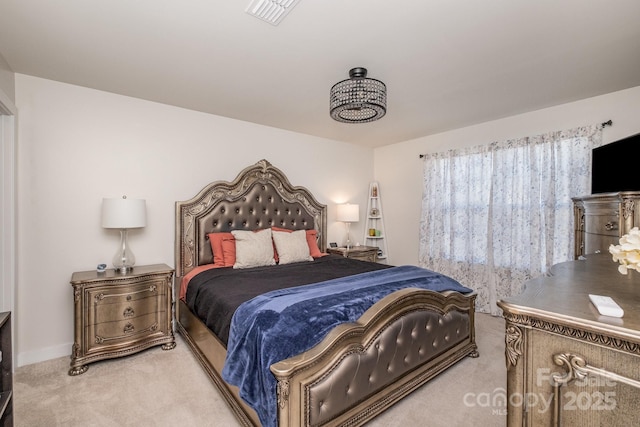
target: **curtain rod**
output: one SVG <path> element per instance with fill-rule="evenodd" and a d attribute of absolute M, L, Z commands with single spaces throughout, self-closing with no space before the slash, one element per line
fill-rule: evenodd
<path fill-rule="evenodd" d="M 612 120 L 610 118 L 609 120 L 602 123 L 601 122 L 601 127 L 603 128 L 607 126 L 612 126 L 613 124 Z M 421 159 L 425 157 L 425 154 L 420 154 L 419 157 Z"/>

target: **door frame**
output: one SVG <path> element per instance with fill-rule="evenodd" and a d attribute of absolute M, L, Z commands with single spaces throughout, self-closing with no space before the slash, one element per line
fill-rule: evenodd
<path fill-rule="evenodd" d="M 0 187 L 0 228 L 2 236 L 0 244 L 0 311 L 9 311 L 14 312 L 15 306 L 17 275 L 17 214 L 17 135 L 16 128 L 17 108 L 8 96 L 0 89 L 0 142 L 1 152 L 0 173 L 2 180 Z"/>

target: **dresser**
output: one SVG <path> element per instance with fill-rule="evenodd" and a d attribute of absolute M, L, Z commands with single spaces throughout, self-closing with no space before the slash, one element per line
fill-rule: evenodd
<path fill-rule="evenodd" d="M 379 248 L 372 246 L 353 246 L 348 249 L 346 247 L 332 248 L 327 248 L 327 253 L 340 255 L 346 257 L 366 261 L 373 262 L 377 262 L 378 258 L 378 254 Z"/>
<path fill-rule="evenodd" d="M 573 198 L 575 235 L 575 255 L 576 259 L 582 255 L 594 253 L 606 253 L 611 244 L 617 245 L 621 236 L 628 233 L 630 229 L 636 226 L 640 226 L 640 191 L 627 191 L 629 192 L 605 193 Z"/>
<path fill-rule="evenodd" d="M 163 264 L 143 266 L 136 266 L 125 275 L 108 268 L 105 272 L 89 271 L 73 273 L 71 280 L 74 302 L 74 343 L 72 349 L 69 375 L 78 375 L 84 373 L 88 368 L 87 364 L 95 361 L 132 354 L 156 345 L 162 345 L 166 351 L 175 348 L 175 339 L 172 327 L 172 285 L 173 269 Z"/>
<path fill-rule="evenodd" d="M 621 275 L 609 254 L 593 254 L 578 260 L 555 265 L 550 271 L 551 275 L 528 281 L 523 295 L 498 301 L 505 319 L 505 354 L 507 374 L 506 397 L 495 400 L 507 406 L 507 426 L 635 426 L 640 416 L 640 274 L 631 270 L 629 275 Z M 589 301 L 588 294 L 609 295 L 624 309 L 624 318 L 601 316 Z"/>

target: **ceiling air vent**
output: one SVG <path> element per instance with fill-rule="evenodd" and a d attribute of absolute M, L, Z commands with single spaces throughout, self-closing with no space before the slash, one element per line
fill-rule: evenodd
<path fill-rule="evenodd" d="M 278 25 L 280 22 L 299 1 L 300 0 L 252 0 L 246 10 L 246 12 L 273 25 Z"/>

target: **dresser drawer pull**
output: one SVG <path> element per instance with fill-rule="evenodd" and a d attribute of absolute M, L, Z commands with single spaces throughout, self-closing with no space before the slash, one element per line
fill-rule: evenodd
<path fill-rule="evenodd" d="M 134 317 L 135 313 L 133 308 L 132 307 L 128 307 L 123 311 L 123 315 L 125 318 Z"/>
<path fill-rule="evenodd" d="M 616 224 L 613 222 L 609 222 L 605 224 L 605 228 L 607 231 L 616 230 L 617 228 Z"/>
<path fill-rule="evenodd" d="M 128 323 L 124 326 L 123 331 L 125 334 L 132 333 L 134 332 L 134 328 L 133 324 L 129 323 Z"/>

